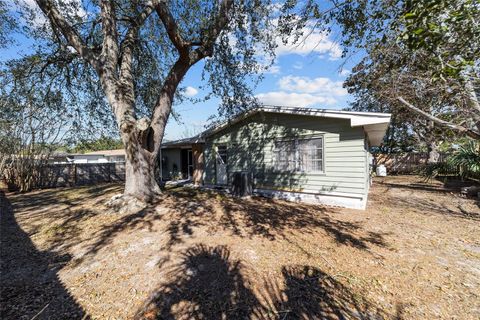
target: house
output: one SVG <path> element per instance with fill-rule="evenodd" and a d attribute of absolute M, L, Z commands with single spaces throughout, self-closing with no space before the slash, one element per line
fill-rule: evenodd
<path fill-rule="evenodd" d="M 162 144 L 160 157 L 161 165 L 161 172 L 162 180 L 179 179 L 191 179 L 195 184 L 200 185 L 203 181 L 203 155 L 204 143 L 203 134 L 202 134 L 189 138 L 165 142 Z"/>
<path fill-rule="evenodd" d="M 113 150 L 105 150 L 83 153 L 85 154 L 74 154 L 56 155 L 53 160 L 53 163 L 59 164 L 62 163 L 104 163 L 121 162 L 125 162 L 125 153 L 124 149 L 115 149 Z"/>
<path fill-rule="evenodd" d="M 370 183 L 371 162 L 370 147 L 380 145 L 390 122 L 390 114 L 284 107 L 260 107 L 245 112 L 222 124 L 214 127 L 192 138 L 168 142 L 161 149 L 162 169 L 162 178 L 167 179 L 175 177 L 191 178 L 194 183 L 212 187 L 230 187 L 235 172 L 246 172 L 252 177 L 254 193 L 291 200 L 363 209 L 366 205 Z"/>

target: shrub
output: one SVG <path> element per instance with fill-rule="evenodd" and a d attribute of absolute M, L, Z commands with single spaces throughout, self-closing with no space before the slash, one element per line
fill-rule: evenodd
<path fill-rule="evenodd" d="M 479 179 L 480 177 L 480 144 L 476 141 L 470 141 L 470 142 L 460 147 L 457 151 L 447 158 L 445 162 L 438 163 L 425 166 L 422 171 L 422 174 L 429 180 L 441 175 L 450 176 L 457 176 L 462 178 Z"/>

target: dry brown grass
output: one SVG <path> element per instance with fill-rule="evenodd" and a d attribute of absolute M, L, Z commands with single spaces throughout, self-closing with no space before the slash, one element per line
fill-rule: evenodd
<path fill-rule="evenodd" d="M 463 198 L 442 187 L 440 183 L 424 184 L 416 177 L 390 177 L 374 183 L 366 211 L 330 208 L 258 198 L 239 200 L 213 192 L 179 188 L 168 191 L 162 202 L 130 215 L 110 214 L 104 204 L 112 195 L 121 191 L 121 187 L 113 185 L 48 190 L 8 195 L 12 208 L 3 200 L 1 245 L 2 273 L 1 314 L 7 318 L 31 318 L 40 311 L 39 318 L 152 319 L 246 319 L 429 319 L 437 318 L 478 319 L 480 315 L 480 209 L 476 201 Z"/>

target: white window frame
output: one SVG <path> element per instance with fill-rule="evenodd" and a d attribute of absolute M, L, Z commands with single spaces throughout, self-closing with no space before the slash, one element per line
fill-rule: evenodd
<path fill-rule="evenodd" d="M 278 140 L 274 141 L 274 156 L 273 160 L 274 160 L 273 164 L 274 170 L 279 171 L 296 171 L 297 169 L 297 165 L 296 161 L 297 157 L 296 150 L 297 149 L 295 140 L 293 139 L 281 139 L 283 140 Z M 293 143 L 291 142 L 295 143 L 293 145 L 293 152 L 295 152 L 295 154 L 293 157 L 293 168 L 290 168 L 291 162 L 290 157 L 290 153 L 286 152 L 286 160 L 285 158 L 287 169 L 281 168 L 279 168 L 279 163 L 280 163 L 278 158 L 279 154 L 282 151 L 278 148 L 277 144 L 282 143 L 282 144 L 289 143 Z"/>
<path fill-rule="evenodd" d="M 216 149 L 216 153 L 218 160 L 220 160 L 222 164 L 227 165 L 228 159 L 228 148 L 226 144 L 220 144 L 222 145 L 218 145 Z M 219 148 L 223 149 L 225 149 L 220 152 Z M 225 160 L 221 157 L 224 156 L 225 158 Z"/>
<path fill-rule="evenodd" d="M 280 169 L 278 166 L 278 153 L 280 152 L 277 147 L 277 143 L 293 142 L 293 149 L 294 155 L 293 166 L 293 170 L 287 169 L 288 170 L 294 172 L 314 174 L 325 174 L 325 139 L 324 135 L 316 135 L 314 136 L 305 136 L 296 138 L 288 139 L 279 139 L 274 141 L 273 156 L 273 167 L 275 171 L 283 171 L 286 169 Z M 302 141 L 314 140 L 317 139 L 321 139 L 321 151 L 322 159 L 312 159 L 312 161 L 321 161 L 321 170 L 306 170 L 301 168 L 300 157 L 299 142 Z"/>

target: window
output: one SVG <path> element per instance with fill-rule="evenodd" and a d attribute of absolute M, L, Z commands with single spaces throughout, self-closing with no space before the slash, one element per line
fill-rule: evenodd
<path fill-rule="evenodd" d="M 286 141 L 279 141 L 275 142 L 275 162 L 274 166 L 276 170 L 283 171 L 314 172 L 323 172 L 324 159 L 323 152 L 323 137 L 314 137 L 316 138 L 304 139 L 298 139 Z"/>
<path fill-rule="evenodd" d="M 299 165 L 298 167 L 299 171 L 308 172 L 323 172 L 323 138 L 313 138 L 315 139 L 303 140 L 298 140 L 298 149 Z"/>
<path fill-rule="evenodd" d="M 218 146 L 217 149 L 218 157 L 218 161 L 223 164 L 226 164 L 227 162 L 227 147 L 225 146 Z"/>
<path fill-rule="evenodd" d="M 275 143 L 276 159 L 276 163 L 275 168 L 278 170 L 285 171 L 289 170 L 291 171 L 295 169 L 295 141 L 277 141 Z"/>

